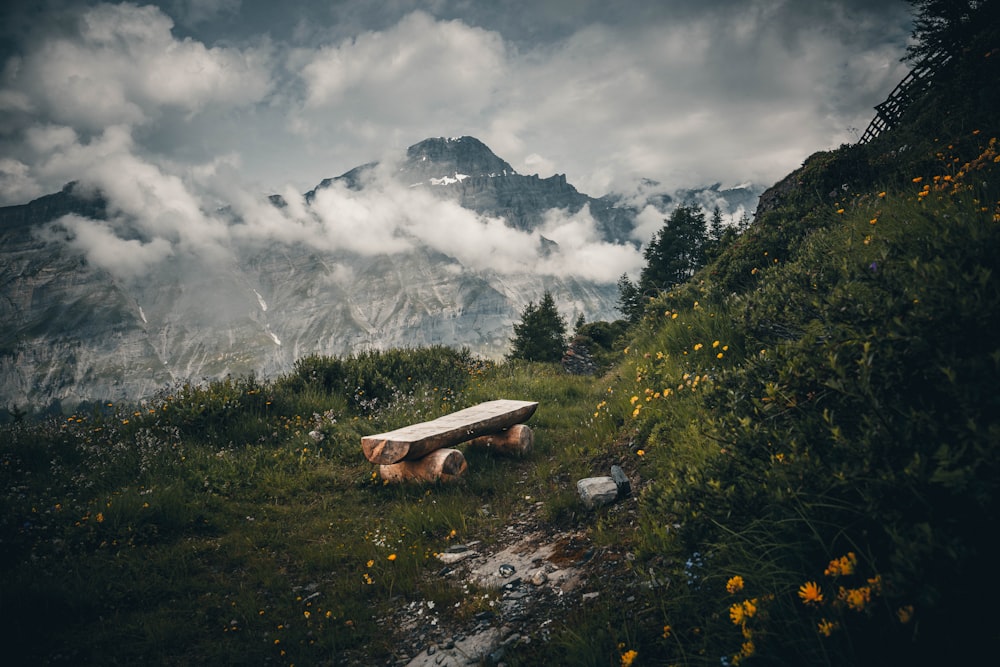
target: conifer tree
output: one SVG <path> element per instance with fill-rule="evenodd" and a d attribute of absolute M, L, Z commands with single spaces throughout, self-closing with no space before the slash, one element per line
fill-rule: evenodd
<path fill-rule="evenodd" d="M 619 294 L 619 299 L 616 308 L 630 322 L 635 323 L 641 318 L 643 307 L 640 289 L 624 272 L 617 282 Z"/>
<path fill-rule="evenodd" d="M 704 212 L 697 206 L 682 206 L 676 208 L 660 230 L 655 235 L 644 251 L 644 257 L 647 263 L 640 274 L 639 289 L 642 294 L 653 293 L 683 282 L 692 276 L 697 269 L 704 265 L 704 248 L 706 240 L 706 224 Z"/>
<path fill-rule="evenodd" d="M 529 302 L 521 314 L 521 321 L 514 324 L 514 336 L 511 340 L 512 347 L 507 359 L 519 359 L 531 361 L 556 362 L 561 360 L 565 350 L 567 325 L 565 319 L 560 315 L 550 292 L 546 291 L 539 303 Z"/>

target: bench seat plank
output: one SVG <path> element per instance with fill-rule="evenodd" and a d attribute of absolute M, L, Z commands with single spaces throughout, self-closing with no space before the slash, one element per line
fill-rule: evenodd
<path fill-rule="evenodd" d="M 383 465 L 396 463 L 402 460 L 413 460 L 421 458 L 434 450 L 455 445 L 479 436 L 494 433 L 516 424 L 523 423 L 534 413 L 538 403 L 534 402 L 502 399 L 486 402 L 442 416 L 430 421 L 411 425 L 390 432 L 362 437 L 362 448 L 365 456 L 370 462 Z"/>

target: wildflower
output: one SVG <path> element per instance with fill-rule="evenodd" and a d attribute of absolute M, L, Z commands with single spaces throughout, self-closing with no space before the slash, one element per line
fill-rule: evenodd
<path fill-rule="evenodd" d="M 699 350 L 704 346 L 700 343 L 698 343 L 694 345 L 693 348 L 695 351 Z"/>
<path fill-rule="evenodd" d="M 387 558 L 390 562 L 393 561 L 395 561 L 397 557 L 395 553 L 391 553 Z"/>
<path fill-rule="evenodd" d="M 820 634 L 821 634 L 825 637 L 829 637 L 835 628 L 837 627 L 835 622 L 833 622 L 823 617 L 819 622 L 817 627 Z"/>
<path fill-rule="evenodd" d="M 742 625 L 746 620 L 746 616 L 743 604 L 741 603 L 733 603 L 729 609 L 729 615 L 731 620 L 734 625 Z"/>
<path fill-rule="evenodd" d="M 840 208 L 835 212 L 838 214 L 843 214 L 845 210 L 846 209 L 841 208 Z"/>
<path fill-rule="evenodd" d="M 642 449 L 638 449 L 636 453 L 639 457 L 643 457 L 645 453 L 646 452 Z"/>
<path fill-rule="evenodd" d="M 621 656 L 621 666 L 624 667 L 631 667 L 631 666 L 638 654 L 636 650 L 633 649 L 626 652 Z"/>
<path fill-rule="evenodd" d="M 878 218 L 876 217 L 872 217 L 874 218 L 870 219 L 870 225 L 874 225 L 878 222 Z"/>
<path fill-rule="evenodd" d="M 715 348 L 719 347 L 720 343 L 719 339 L 712 342 L 712 347 Z"/>
<path fill-rule="evenodd" d="M 102 523 L 104 521 L 104 517 L 103 513 L 98 513 L 95 518 L 98 523 Z"/>
<path fill-rule="evenodd" d="M 923 179 L 923 178 L 919 176 L 912 179 L 913 184 L 914 183 L 920 183 Z"/>
<path fill-rule="evenodd" d="M 825 576 L 844 576 L 853 574 L 857 561 L 856 556 L 854 552 L 849 552 L 845 555 L 838 559 L 831 560 L 828 566 L 824 572 Z"/>
<path fill-rule="evenodd" d="M 814 582 L 808 582 L 799 587 L 798 594 L 804 604 L 817 604 L 823 601 L 823 595 L 819 586 Z"/>
<path fill-rule="evenodd" d="M 897 610 L 897 616 L 901 624 L 908 624 L 912 619 L 914 611 L 914 607 L 911 605 L 904 605 Z"/>
<path fill-rule="evenodd" d="M 742 590 L 744 586 L 744 582 L 743 578 L 739 575 L 735 575 L 727 581 L 726 589 L 730 594 L 734 594 Z"/>
<path fill-rule="evenodd" d="M 838 594 L 838 599 L 847 603 L 848 608 L 854 611 L 863 611 L 871 599 L 871 590 L 867 585 L 856 589 L 847 589 L 841 587 Z"/>
<path fill-rule="evenodd" d="M 634 404 L 633 405 L 639 400 L 639 397 L 637 395 L 633 395 L 630 399 L 630 404 Z"/>
<path fill-rule="evenodd" d="M 715 356 L 719 359 L 721 359 L 724 357 L 724 353 L 720 352 Z"/>
<path fill-rule="evenodd" d="M 303 612 L 304 617 L 307 619 L 309 619 L 311 615 L 310 611 L 307 610 Z"/>
<path fill-rule="evenodd" d="M 885 198 L 887 194 L 886 191 L 883 191 L 878 193 L 878 197 L 881 198 Z"/>
<path fill-rule="evenodd" d="M 669 638 L 672 632 L 672 628 L 669 624 L 663 626 L 663 631 L 662 636 L 664 639 Z"/>

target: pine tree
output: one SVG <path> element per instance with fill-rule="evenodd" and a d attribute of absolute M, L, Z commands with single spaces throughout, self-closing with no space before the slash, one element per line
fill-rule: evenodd
<path fill-rule="evenodd" d="M 651 294 L 685 281 L 693 275 L 697 269 L 704 265 L 704 249 L 707 233 L 704 212 L 698 207 L 682 205 L 675 209 L 662 228 L 656 233 L 644 252 L 647 265 L 642 269 L 638 286 L 641 294 Z"/>
<path fill-rule="evenodd" d="M 556 362 L 561 360 L 565 350 L 567 325 L 565 319 L 560 315 L 550 292 L 546 291 L 538 305 L 530 301 L 521 314 L 520 322 L 514 324 L 514 336 L 511 340 L 512 347 L 507 359 L 519 359 L 531 361 Z"/>
<path fill-rule="evenodd" d="M 643 307 L 639 287 L 631 281 L 627 274 L 622 274 L 617 283 L 619 294 L 619 299 L 616 308 L 623 315 L 626 320 L 633 323 L 638 322 L 642 315 Z"/>
<path fill-rule="evenodd" d="M 908 47 L 906 59 L 914 62 L 943 52 L 954 54 L 960 52 L 962 48 L 968 46 L 972 36 L 986 29 L 996 30 L 997 23 L 1000 19 L 1000 3 L 995 0 L 908 0 L 915 10 L 913 35 L 915 42 Z"/>

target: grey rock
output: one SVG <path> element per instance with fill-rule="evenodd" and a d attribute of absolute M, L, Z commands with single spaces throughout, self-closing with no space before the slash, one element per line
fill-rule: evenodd
<path fill-rule="evenodd" d="M 631 493 L 631 488 L 629 480 L 620 466 L 614 464 L 611 468 L 611 476 L 618 488 L 618 494 L 620 498 L 628 497 Z"/>
<path fill-rule="evenodd" d="M 588 478 L 579 480 L 577 484 L 577 488 L 579 496 L 584 506 L 591 509 L 611 504 L 618 498 L 618 487 L 614 480 L 608 476 Z"/>

